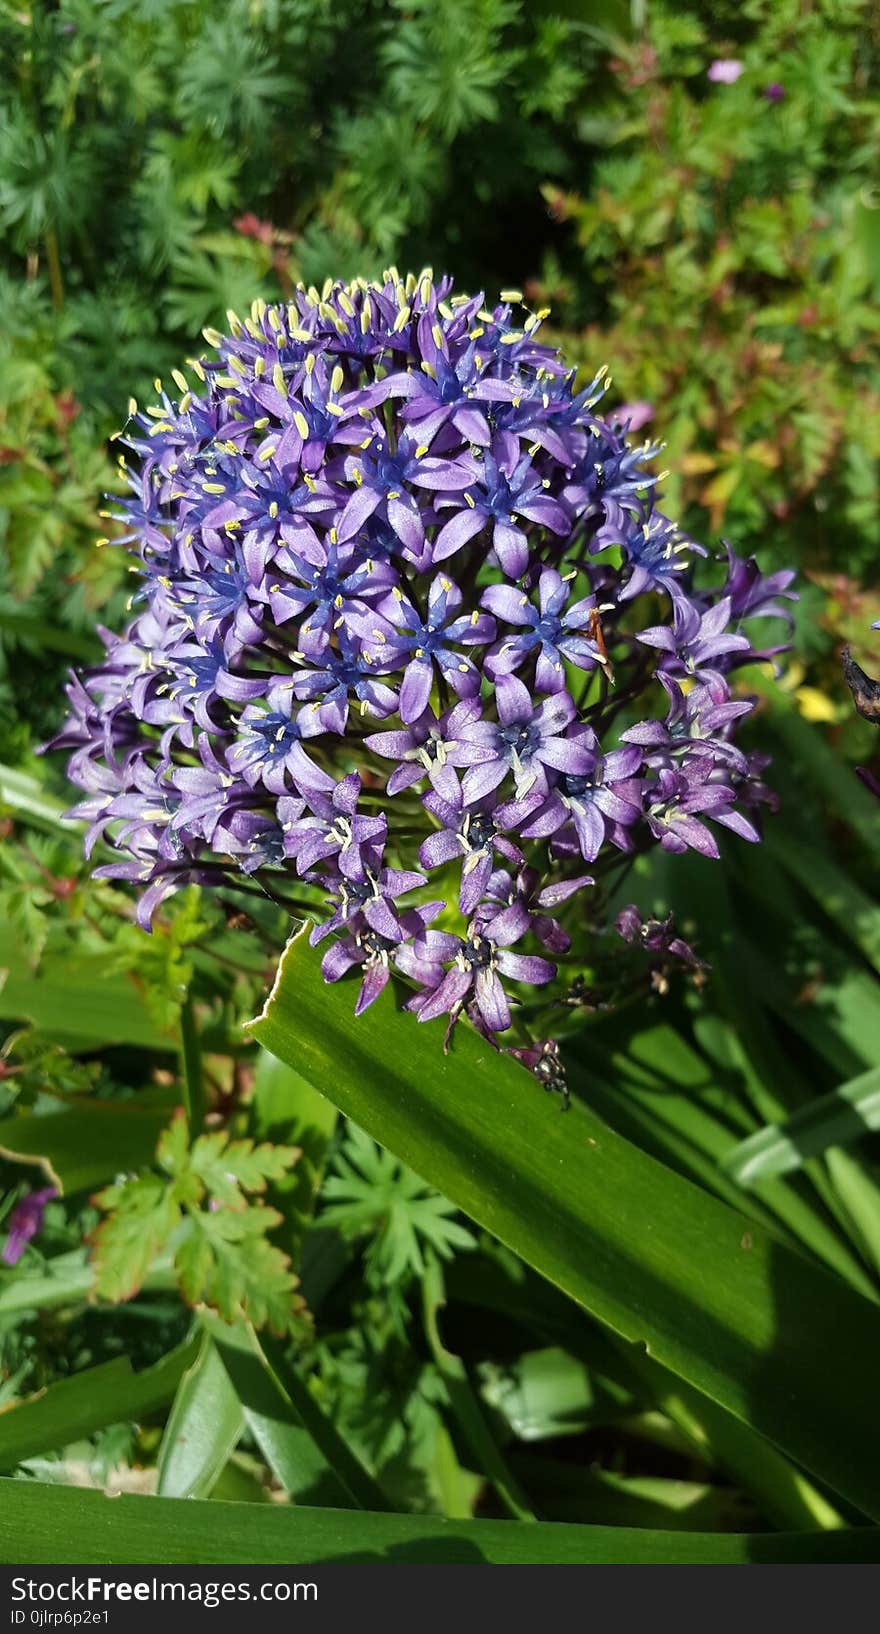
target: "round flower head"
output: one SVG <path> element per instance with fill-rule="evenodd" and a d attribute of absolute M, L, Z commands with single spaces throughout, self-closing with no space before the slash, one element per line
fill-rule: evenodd
<path fill-rule="evenodd" d="M 718 566 L 659 509 L 653 445 L 626 440 L 633 414 L 600 414 L 606 370 L 581 389 L 558 354 L 538 341 L 542 312 L 514 321 L 511 305 L 453 293 L 451 280 L 391 273 L 380 282 L 298 289 L 288 305 L 255 304 L 244 323 L 230 313 L 228 334 L 205 331 L 211 350 L 121 434 L 131 495 L 116 511 L 139 578 L 130 625 L 121 635 L 104 634 L 105 662 L 70 685 L 71 716 L 55 742 L 67 748 L 91 848 L 100 836 L 121 854 L 98 873 L 139 883 L 143 927 L 165 895 L 184 884 L 259 880 L 281 901 L 313 901 L 326 980 L 353 979 L 359 1013 L 398 975 L 419 1021 L 467 1014 L 486 1036 L 505 1034 L 522 1061 L 557 1059 L 533 1031 L 574 989 L 559 980 L 566 959 L 582 984 L 598 919 L 608 920 L 605 877 L 612 866 L 653 846 L 716 857 L 718 826 L 753 841 L 763 765 L 734 742 L 752 701 L 731 691 L 732 673 L 781 649 L 752 647 L 751 620 L 785 617 L 792 574 L 765 577 L 729 550 Z M 674 958 L 681 939 L 632 937 L 618 930 L 618 946 Z"/>

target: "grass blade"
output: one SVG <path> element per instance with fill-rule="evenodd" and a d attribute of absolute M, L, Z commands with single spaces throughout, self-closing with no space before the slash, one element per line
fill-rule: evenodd
<path fill-rule="evenodd" d="M 722 1168 L 742 1186 L 749 1187 L 760 1181 L 787 1174 L 801 1167 L 806 1160 L 822 1154 L 830 1147 L 843 1146 L 871 1130 L 880 1129 L 880 1068 L 874 1068 L 805 1106 L 783 1123 L 770 1124 L 731 1149 L 722 1160 Z"/>

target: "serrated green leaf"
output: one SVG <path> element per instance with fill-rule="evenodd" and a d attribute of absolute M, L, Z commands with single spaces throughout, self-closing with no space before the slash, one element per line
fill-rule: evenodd
<path fill-rule="evenodd" d="M 268 1182 L 282 1180 L 301 1154 L 299 1148 L 278 1146 L 267 1143 L 257 1145 L 250 1139 L 230 1140 L 222 1133 L 199 1136 L 193 1145 L 189 1160 L 191 1169 L 212 1196 L 220 1202 L 235 1205 L 241 1202 L 241 1192 L 258 1193 L 265 1191 Z"/>
<path fill-rule="evenodd" d="M 95 1293 L 111 1301 L 126 1301 L 137 1293 L 148 1271 L 180 1220 L 180 1208 L 167 1186 L 158 1176 L 147 1173 L 123 1181 L 99 1193 L 96 1200 L 109 1213 L 95 1231 L 93 1242 L 93 1260 L 95 1272 Z"/>
<path fill-rule="evenodd" d="M 294 1323 L 302 1306 L 295 1293 L 297 1280 L 291 1271 L 288 1257 L 264 1235 L 282 1219 L 276 1210 L 250 1206 L 237 1211 L 224 1206 L 213 1212 L 190 1213 L 186 1233 L 175 1251 L 175 1260 L 184 1294 L 190 1303 L 211 1305 L 227 1323 L 249 1318 L 258 1328 L 266 1324 L 276 1333 L 286 1333 Z"/>

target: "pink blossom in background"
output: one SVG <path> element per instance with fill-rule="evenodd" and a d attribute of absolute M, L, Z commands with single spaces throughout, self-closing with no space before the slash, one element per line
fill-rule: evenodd
<path fill-rule="evenodd" d="M 621 405 L 615 412 L 615 418 L 618 423 L 626 427 L 631 431 L 638 431 L 654 417 L 654 407 L 650 402 L 643 400 L 636 400 Z"/>
<path fill-rule="evenodd" d="M 50 1187 L 27 1194 L 13 1209 L 8 1220 L 7 1239 L 1 1254 L 2 1263 L 10 1267 L 16 1265 L 28 1244 L 41 1228 L 46 1204 L 57 1196 L 56 1190 Z"/>
<path fill-rule="evenodd" d="M 744 64 L 736 59 L 715 59 L 708 68 L 708 78 L 715 83 L 731 84 L 735 83 L 744 71 Z"/>

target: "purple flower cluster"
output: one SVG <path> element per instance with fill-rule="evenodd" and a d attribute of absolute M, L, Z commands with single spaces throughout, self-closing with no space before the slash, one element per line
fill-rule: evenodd
<path fill-rule="evenodd" d="M 69 686 L 72 713 L 55 744 L 69 748 L 90 848 L 102 837 L 123 855 L 96 872 L 140 884 L 139 920 L 146 928 L 160 900 L 183 884 L 258 875 L 284 891 L 318 888 L 328 913 L 314 931 L 328 982 L 358 970 L 360 1012 L 398 971 L 415 989 L 409 1005 L 420 1020 L 465 1012 L 490 1036 L 511 1026 L 511 1004 L 550 982 L 598 898 L 597 880 L 612 859 L 650 846 L 717 856 L 715 824 L 755 841 L 761 765 L 735 745 L 736 727 L 754 704 L 731 690 L 731 672 L 780 648 L 756 649 L 748 632 L 754 619 L 786 616 L 792 574 L 765 576 L 731 552 L 708 588 L 705 554 L 658 509 L 651 443 L 631 447 L 618 422 L 598 413 L 606 371 L 580 390 L 558 354 L 536 338 L 544 313 L 514 323 L 510 305 L 454 294 L 450 281 L 391 273 L 381 282 L 298 289 L 289 305 L 255 304 L 244 323 L 230 313 L 228 335 L 205 331 L 215 356 L 196 360 L 122 435 L 131 496 L 115 512 L 137 562 L 132 621 L 121 637 L 104 632 L 105 662 Z"/>

